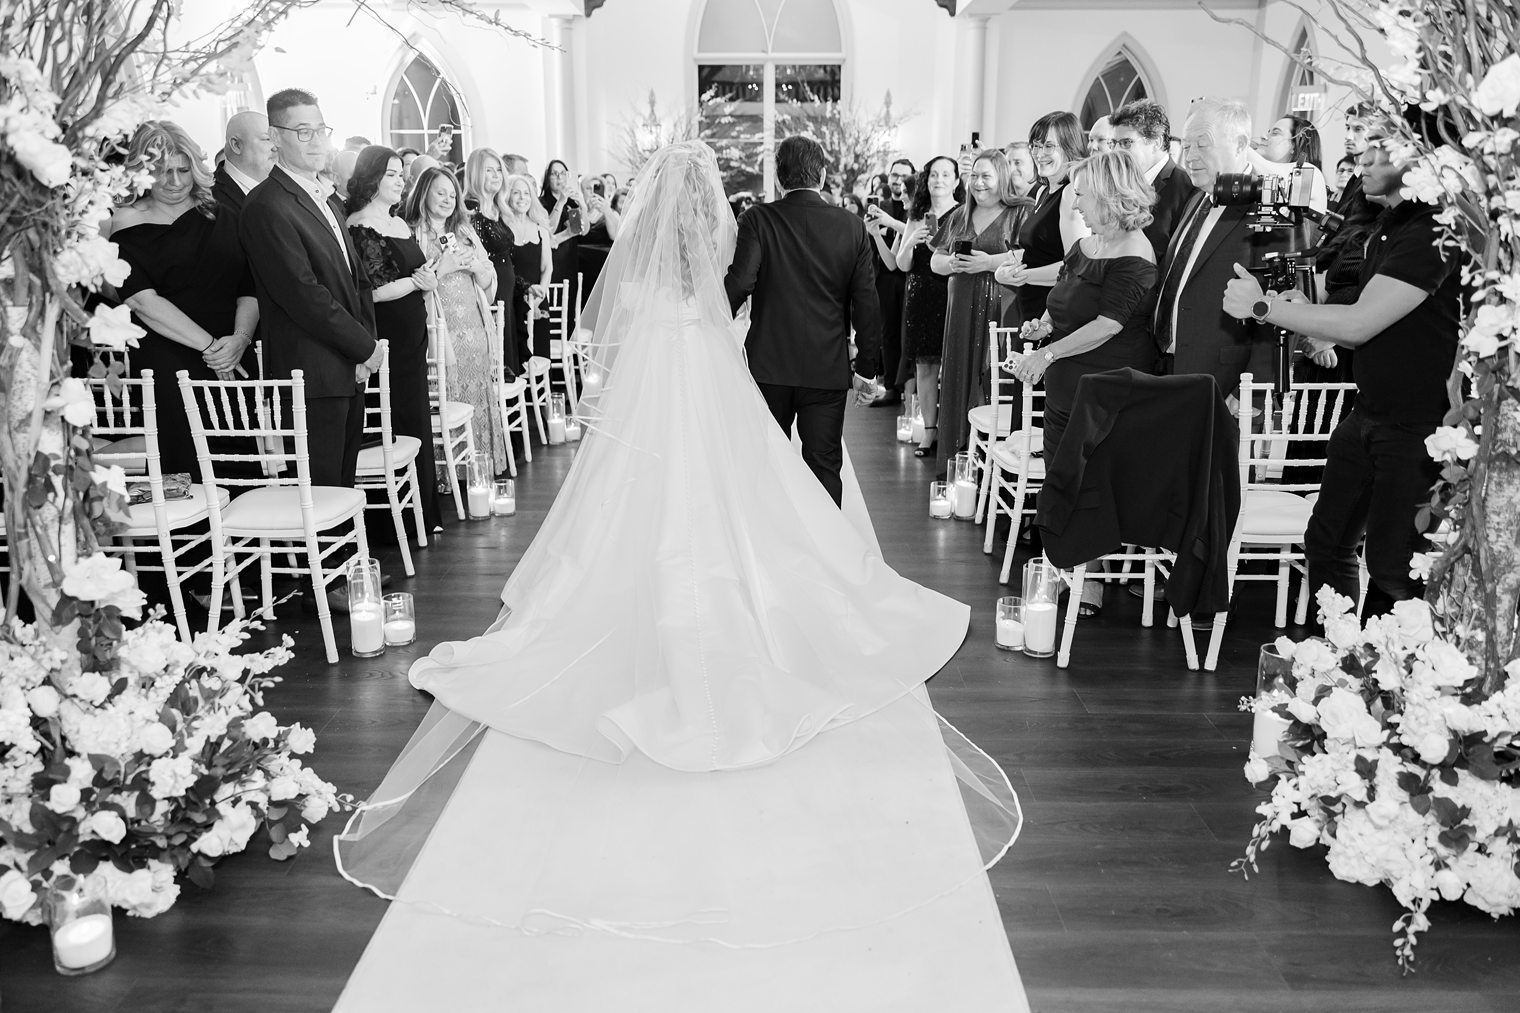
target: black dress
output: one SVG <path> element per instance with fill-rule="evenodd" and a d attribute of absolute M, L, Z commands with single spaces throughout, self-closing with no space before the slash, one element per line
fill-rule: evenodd
<path fill-rule="evenodd" d="M 1025 220 L 1016 241 L 1024 249 L 1023 264 L 1029 268 L 1036 268 L 1063 262 L 1066 252 L 1060 226 L 1060 212 L 1061 196 L 1068 183 L 1063 183 L 1051 190 L 1043 183 L 1035 196 L 1036 204 Z M 1044 286 L 1027 284 L 1018 289 L 1018 299 L 1024 320 L 1038 320 L 1043 316 L 1052 288 Z"/>
<path fill-rule="evenodd" d="M 578 263 L 584 295 L 582 299 L 590 296 L 604 266 L 613 244 L 613 240 L 607 227 L 605 216 L 595 222 L 587 233 L 579 241 Z"/>
<path fill-rule="evenodd" d="M 546 327 L 533 328 L 527 317 L 528 310 L 527 297 L 528 291 L 532 286 L 540 283 L 542 276 L 542 237 L 530 243 L 517 244 L 508 227 L 508 239 L 511 244 L 510 256 L 514 266 L 515 280 L 511 305 L 511 313 L 522 348 L 535 356 L 548 358 L 550 337 Z"/>
<path fill-rule="evenodd" d="M 914 247 L 910 268 L 906 274 L 902 315 L 903 360 L 910 364 L 922 361 L 938 361 L 943 353 L 948 287 L 948 277 L 934 273 L 930 267 L 933 251 L 926 241 Z"/>
<path fill-rule="evenodd" d="M 1158 275 L 1156 265 L 1144 257 L 1090 258 L 1077 242 L 1065 259 L 1057 285 L 1049 291 L 1048 307 L 1053 330 L 1044 345 L 1065 337 L 1101 316 L 1120 323 L 1122 329 L 1100 345 L 1078 355 L 1055 359 L 1042 378 L 1046 390 L 1043 452 L 1047 461 L 1053 460 L 1073 408 L 1078 380 L 1084 375 L 1128 367 L 1148 372 L 1154 364 L 1155 351 L 1149 330 L 1149 308 Z"/>
<path fill-rule="evenodd" d="M 572 308 L 569 316 L 574 319 L 574 307 L 579 305 L 578 277 L 580 270 L 580 249 L 583 239 L 578 233 L 567 238 L 552 251 L 552 283 L 568 282 L 569 304 Z M 567 201 L 557 220 L 550 223 L 548 231 L 552 237 L 567 229 L 573 211 L 577 216 L 585 214 L 579 203 L 572 199 Z M 552 214 L 554 206 L 554 197 L 545 195 L 540 198 L 545 211 Z"/>
<path fill-rule="evenodd" d="M 168 224 L 145 222 L 112 233 L 121 258 L 132 267 L 127 279 L 117 287 L 123 301 L 148 289 L 172 304 L 214 339 L 234 333 L 237 298 L 254 294 L 246 260 L 236 234 L 236 216 L 220 214 L 210 219 L 194 208 Z M 198 461 L 176 373 L 185 369 L 193 379 L 216 380 L 216 373 L 204 361 L 201 352 L 157 333 L 140 317 L 137 322 L 148 331 L 130 357 L 133 373 L 153 369 L 161 468 L 164 473 L 189 473 L 199 477 Z M 249 377 L 257 379 L 257 362 L 250 343 L 241 363 Z M 255 453 L 251 440 L 246 447 L 217 446 L 216 452 Z"/>
<path fill-rule="evenodd" d="M 374 303 L 377 337 L 389 342 L 393 433 L 417 438 L 421 444 L 416 461 L 418 490 L 425 523 L 430 532 L 441 524 L 441 513 L 438 505 L 434 442 L 427 378 L 428 335 L 425 296 L 418 290 L 396 299 Z M 349 226 L 356 248 L 376 288 L 410 276 L 427 261 L 419 245 L 411 236 L 399 237 L 384 235 L 367 226 Z"/>
<path fill-rule="evenodd" d="M 512 233 L 510 227 L 498 219 L 491 219 L 476 211 L 471 215 L 471 223 L 495 269 L 497 280 L 494 300 L 507 306 L 504 333 L 504 362 L 513 376 L 521 375 L 527 355 L 527 333 L 519 326 L 512 307 L 517 284 L 517 274 L 513 261 Z"/>

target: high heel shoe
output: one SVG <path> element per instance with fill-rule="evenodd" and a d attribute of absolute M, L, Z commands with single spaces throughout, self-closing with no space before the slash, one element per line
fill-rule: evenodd
<path fill-rule="evenodd" d="M 929 444 L 920 446 L 914 449 L 914 456 L 918 458 L 932 457 L 935 456 L 937 445 L 937 434 L 935 439 L 931 440 Z M 925 426 L 924 428 L 926 433 L 931 430 L 937 431 L 937 426 Z"/>

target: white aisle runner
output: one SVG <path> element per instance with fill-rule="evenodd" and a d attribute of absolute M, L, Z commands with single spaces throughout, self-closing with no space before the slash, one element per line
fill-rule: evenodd
<path fill-rule="evenodd" d="M 528 1013 L 922 1013 L 933 1010 L 1023 1013 L 1029 1008 L 934 716 L 922 690 L 865 719 L 829 732 L 776 764 L 751 770 L 706 774 L 676 772 L 637 758 L 615 767 L 488 731 L 400 892 L 368 946 L 335 1008 L 352 1013 L 434 1010 Z M 696 898 L 728 897 L 706 924 L 690 921 Z M 576 928 L 546 910 L 616 929 Z M 851 911 L 850 925 L 839 928 L 830 913 Z"/>

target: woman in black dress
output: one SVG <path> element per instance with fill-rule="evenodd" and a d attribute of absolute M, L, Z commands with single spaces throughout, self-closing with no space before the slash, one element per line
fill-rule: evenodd
<path fill-rule="evenodd" d="M 579 270 L 584 293 L 582 301 L 591 294 L 621 227 L 621 217 L 611 206 L 611 199 L 615 192 L 615 186 L 609 185 L 606 175 L 590 178 L 586 198 L 586 216 L 591 225 L 579 244 Z"/>
<path fill-rule="evenodd" d="M 1148 326 L 1157 277 L 1153 248 L 1142 230 L 1151 222 L 1155 193 L 1126 153 L 1115 152 L 1096 155 L 1077 165 L 1072 180 L 1076 209 L 1094 233 L 1073 244 L 1061 268 L 1060 280 L 1050 293 L 1045 315 L 1025 325 L 1024 337 L 1041 341 L 1040 347 L 1015 364 L 1014 375 L 1024 383 L 1045 382 L 1043 449 L 1045 461 L 1053 461 L 1074 406 L 1077 383 L 1083 375 L 1128 367 L 1148 371 L 1156 357 Z M 1090 615 L 1102 606 L 1102 584 L 1092 580 L 1085 589 L 1081 611 Z"/>
<path fill-rule="evenodd" d="M 556 159 L 551 161 L 546 168 L 539 197 L 540 204 L 547 214 L 553 254 L 553 283 L 568 282 L 572 321 L 580 296 L 577 285 L 580 268 L 579 248 L 583 237 L 592 224 L 585 212 L 574 178 L 564 162 Z"/>
<path fill-rule="evenodd" d="M 512 298 L 512 314 L 522 340 L 529 345 L 532 356 L 549 359 L 549 335 L 546 327 L 534 325 L 534 318 L 541 312 L 539 306 L 545 298 L 552 278 L 552 245 L 544 220 L 544 213 L 535 198 L 533 181 L 528 176 L 514 175 L 507 180 L 507 212 L 502 218 L 509 231 L 512 245 L 510 253 L 514 267 L 515 283 Z"/>
<path fill-rule="evenodd" d="M 148 333 L 131 355 L 132 370 L 153 369 L 162 472 L 199 474 L 198 461 L 176 374 L 183 369 L 194 379 L 231 378 L 237 368 L 254 377 L 258 370 L 251 347 L 258 321 L 258 308 L 245 258 L 236 233 L 236 216 L 218 213 L 202 151 L 179 126 L 169 121 L 148 121 L 139 128 L 129 145 L 128 164 L 145 167 L 154 179 L 148 191 L 113 214 L 110 237 L 132 270 L 116 291 Z"/>
<path fill-rule="evenodd" d="M 416 461 L 418 490 L 425 523 L 430 531 L 442 530 L 438 499 L 433 430 L 427 379 L 428 334 L 424 293 L 437 287 L 437 279 L 406 222 L 391 213 L 406 187 L 402 158 L 390 148 L 372 144 L 360 152 L 349 186 L 347 227 L 372 282 L 378 338 L 389 341 L 389 353 L 393 433 L 417 438 L 421 444 Z"/>
<path fill-rule="evenodd" d="M 1076 117 L 1068 112 L 1053 112 L 1038 119 L 1030 130 L 1029 145 L 1040 181 L 1031 195 L 1036 202 L 1019 232 L 1018 243 L 1023 250 L 1022 261 L 1011 262 L 996 276 L 999 283 L 1018 289 L 1018 301 L 1023 320 L 1037 320 L 1044 312 L 1051 287 L 1055 285 L 1065 258 L 1072 245 L 1091 232 L 1075 209 L 1075 197 L 1068 184 L 1072 164 L 1086 157 L 1087 140 Z"/>
<path fill-rule="evenodd" d="M 918 408 L 924 419 L 924 434 L 913 454 L 916 458 L 933 456 L 939 432 L 939 368 L 945 345 L 945 300 L 949 289 L 947 276 L 935 273 L 928 263 L 935 253 L 928 245 L 942 223 L 966 196 L 959 163 L 948 155 L 937 155 L 929 160 L 913 189 L 913 204 L 908 210 L 908 226 L 897 246 L 897 268 L 909 275 L 903 290 L 902 340 L 904 361 L 912 363 L 914 387 L 918 395 Z"/>
<path fill-rule="evenodd" d="M 472 152 L 467 161 L 465 172 L 466 206 L 473 208 L 470 221 L 496 272 L 495 300 L 507 307 L 503 338 L 504 363 L 514 377 L 522 374 L 529 354 L 526 330 L 520 329 L 512 308 L 517 279 L 512 254 L 512 234 L 504 219 L 510 214 L 506 197 L 507 173 L 502 159 L 493 149 L 481 148 Z"/>

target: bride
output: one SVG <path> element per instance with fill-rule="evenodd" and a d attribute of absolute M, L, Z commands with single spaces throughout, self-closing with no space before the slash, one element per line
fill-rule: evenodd
<path fill-rule="evenodd" d="M 773 765 L 816 738 L 914 695 L 919 712 L 929 713 L 920 687 L 953 656 L 968 630 L 968 607 L 899 576 L 884 561 L 847 458 L 841 511 L 773 419 L 744 362 L 742 323 L 735 320 L 722 284 L 737 234 L 713 151 L 700 141 L 685 141 L 658 151 L 639 174 L 633 202 L 575 336 L 586 358 L 586 393 L 578 408 L 588 432 L 542 528 L 503 589 L 501 616 L 482 636 L 439 646 L 410 669 L 411 682 L 436 697 L 433 709 L 378 791 L 337 842 L 341 870 L 353 881 L 392 898 L 469 760 L 480 730 L 533 741 L 631 773 L 623 792 L 649 769 L 676 772 L 732 771 Z M 1000 769 L 943 728 L 957 775 L 1006 814 L 1018 806 Z M 1009 841 L 1003 833 L 983 851 L 999 854 Z M 373 835 L 392 821 L 412 830 Z M 726 783 L 704 782 L 701 792 L 722 792 Z M 656 789 L 648 804 L 670 801 Z"/>

